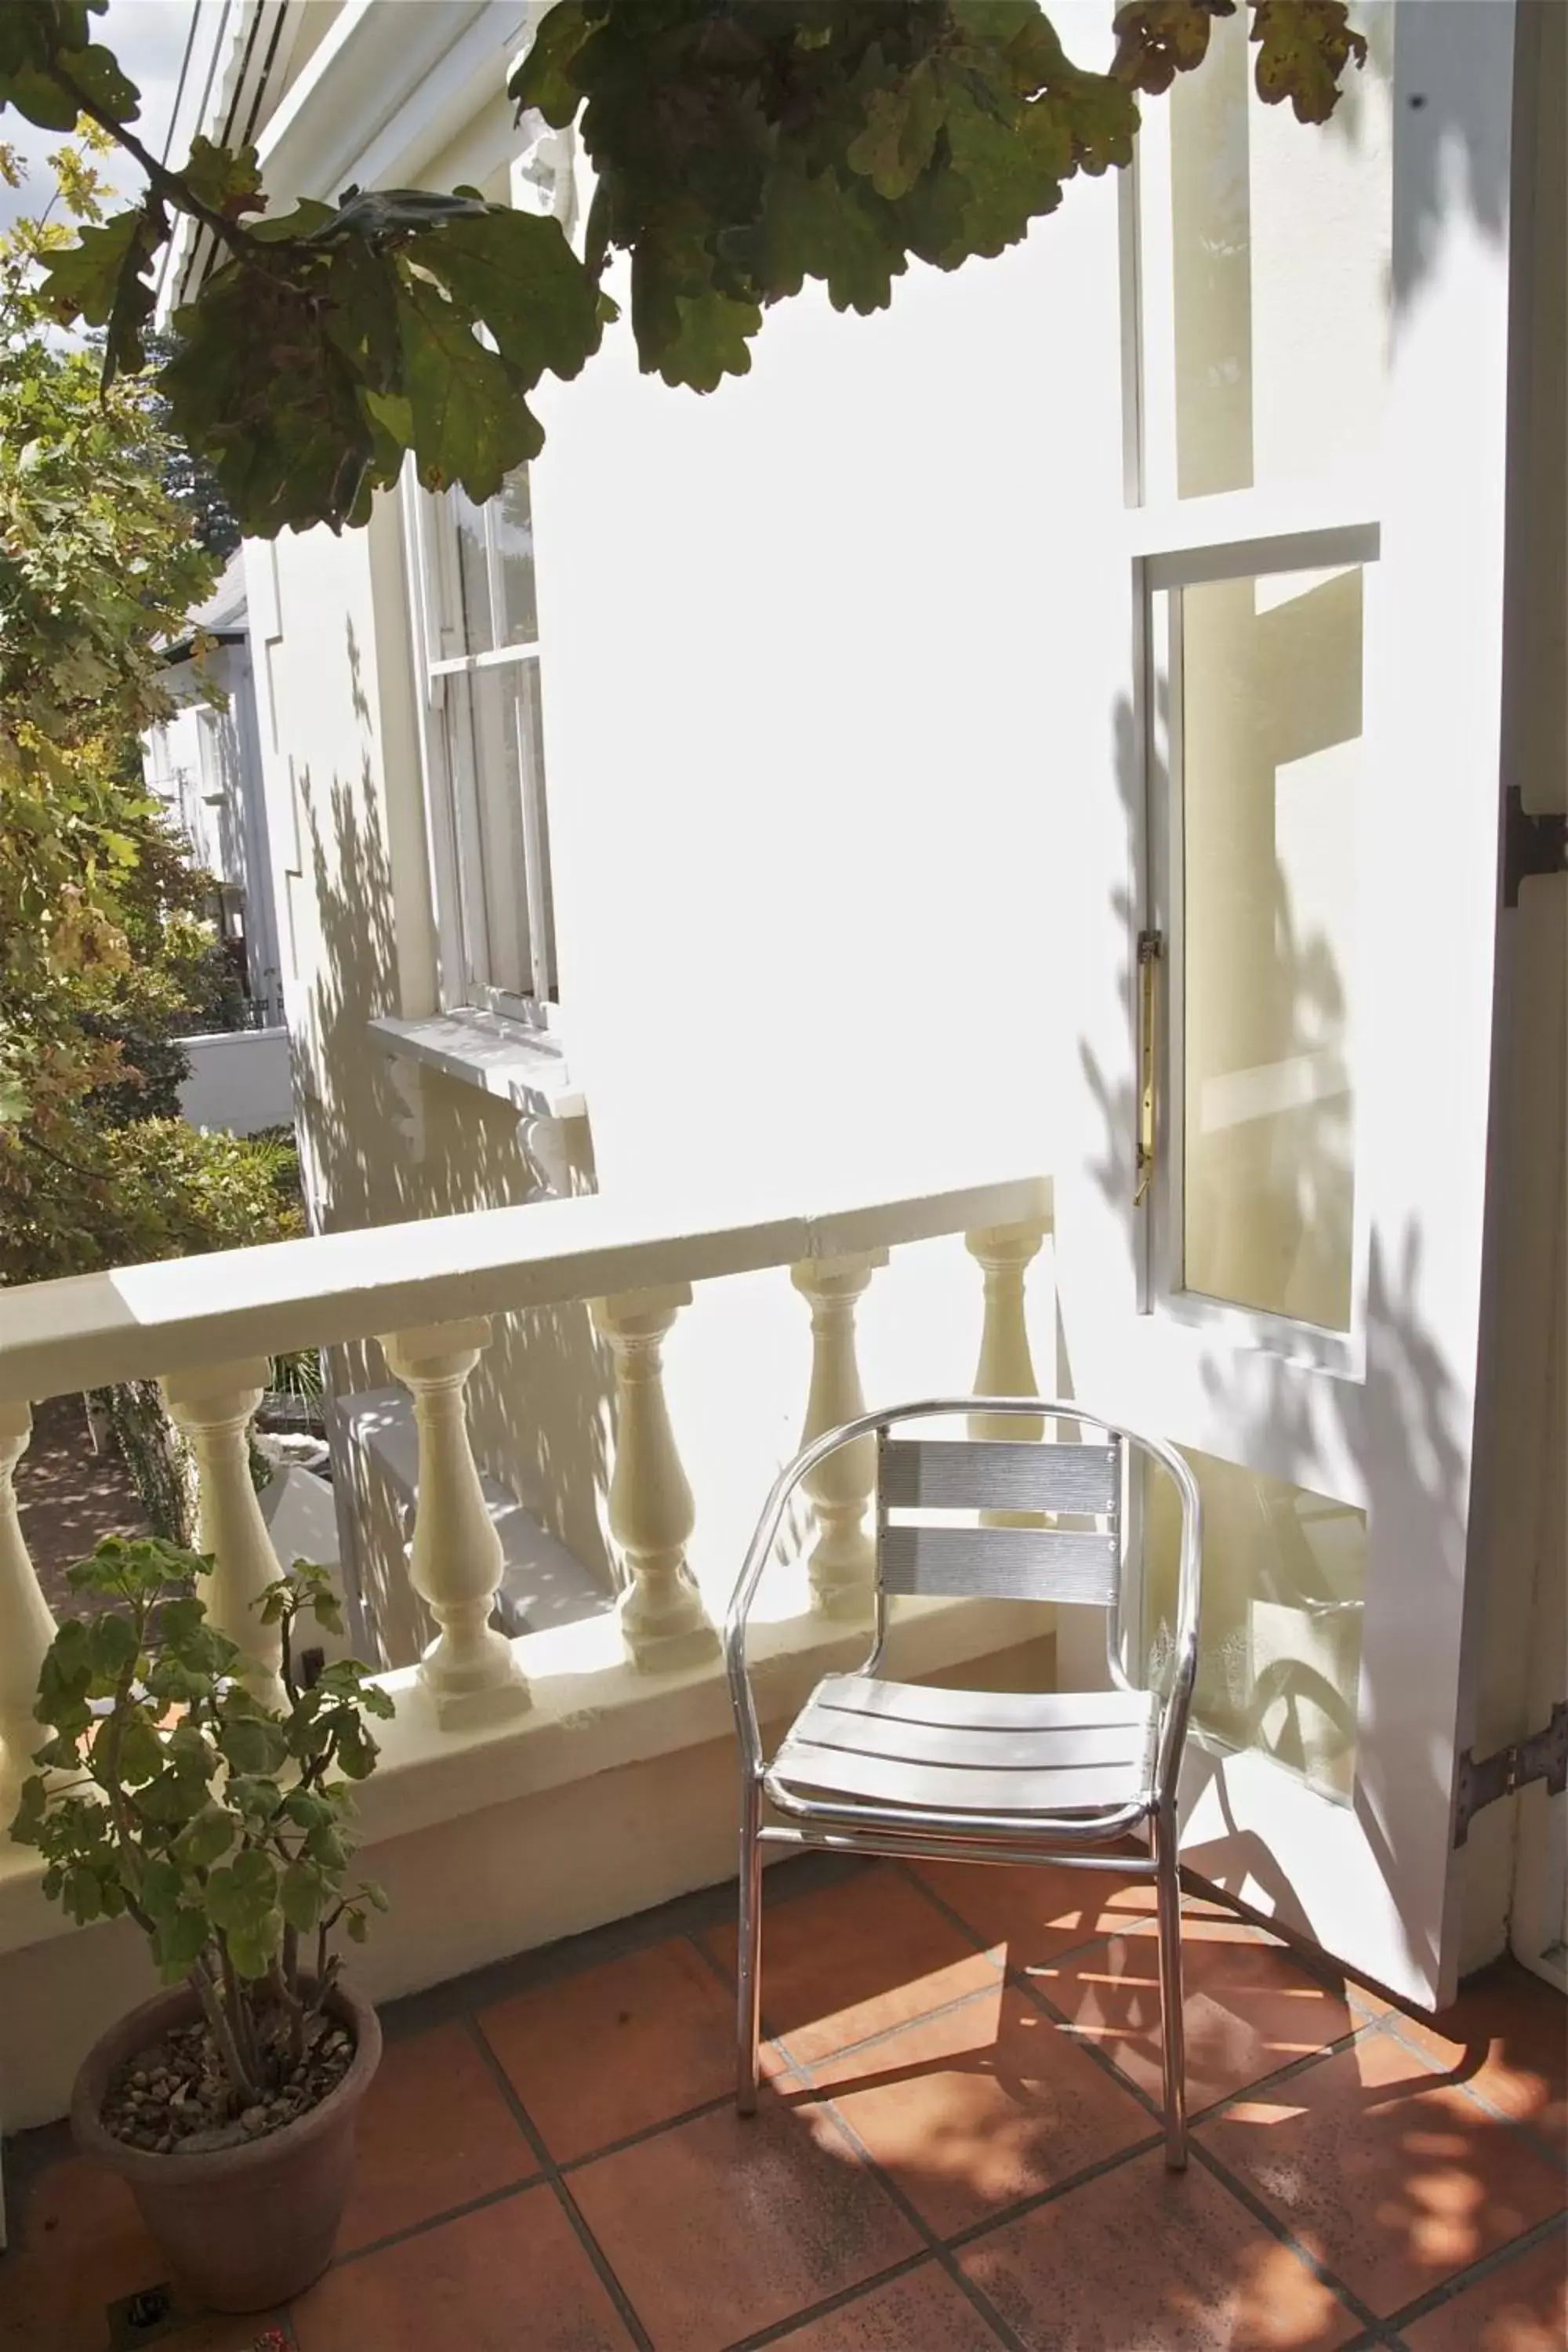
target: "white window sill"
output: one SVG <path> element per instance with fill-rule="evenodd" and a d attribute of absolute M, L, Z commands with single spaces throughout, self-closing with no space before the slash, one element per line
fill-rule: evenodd
<path fill-rule="evenodd" d="M 581 1089 L 572 1082 L 560 1036 L 485 1011 L 461 1007 L 452 1012 L 409 1020 L 385 1016 L 373 1018 L 368 1024 L 373 1039 L 385 1053 L 431 1066 L 446 1076 L 510 1103 L 521 1114 L 563 1119 L 586 1116 L 586 1103 Z"/>

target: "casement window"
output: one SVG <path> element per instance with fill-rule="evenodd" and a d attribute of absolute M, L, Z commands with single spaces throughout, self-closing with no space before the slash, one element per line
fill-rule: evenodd
<path fill-rule="evenodd" d="M 557 993 L 542 726 L 541 663 L 528 472 L 524 466 L 510 476 L 497 497 L 479 507 L 458 487 L 434 497 L 410 482 L 406 490 L 416 650 L 420 667 L 426 803 L 443 1007 L 469 1006 L 546 1023 Z"/>
<path fill-rule="evenodd" d="M 1363 686 L 1384 629 L 1379 455 L 1386 408 L 1391 319 L 1393 12 L 1358 7 L 1372 48 L 1329 126 L 1314 132 L 1257 98 L 1244 16 L 1215 21 L 1206 64 L 1148 112 L 1131 194 L 1129 489 L 1140 628 L 1147 794 L 1140 983 L 1149 1110 L 1140 1139 L 1150 1311 L 1345 1370 L 1358 1360 L 1364 1295 L 1365 1223 L 1358 1166 L 1358 1086 L 1369 897 L 1363 874 L 1367 736 Z"/>

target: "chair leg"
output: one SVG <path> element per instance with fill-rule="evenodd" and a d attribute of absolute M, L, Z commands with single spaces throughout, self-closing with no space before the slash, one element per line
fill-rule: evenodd
<path fill-rule="evenodd" d="M 759 2088 L 762 1934 L 762 1852 L 759 1835 L 762 1794 L 756 1781 L 748 1780 L 743 1796 L 740 1838 L 736 2109 L 743 2116 L 756 2113 Z"/>
<path fill-rule="evenodd" d="M 1153 1826 L 1156 1870 L 1157 1914 L 1161 1998 L 1163 2069 L 1167 2169 L 1183 2170 L 1187 2165 L 1187 2143 L 1184 2002 L 1180 1889 L 1177 1830 L 1173 1814 L 1158 1817 Z"/>

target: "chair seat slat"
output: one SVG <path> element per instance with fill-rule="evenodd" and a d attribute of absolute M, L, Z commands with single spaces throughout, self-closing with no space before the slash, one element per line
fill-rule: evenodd
<path fill-rule="evenodd" d="M 1009 1770 L 915 1762 L 814 1746 L 787 1739 L 766 1779 L 770 1791 L 857 1798 L 940 1811 L 1029 1818 L 1117 1810 L 1146 1794 L 1147 1769 L 1128 1762 Z"/>
<path fill-rule="evenodd" d="M 1005 1509 L 1091 1515 L 1116 1514 L 1120 1502 L 1120 1464 L 1115 1444 L 1028 1443 L 1005 1440 L 974 1440 L 959 1443 L 889 1439 L 881 1447 L 880 1477 L 883 1500 L 891 1508 Z"/>
<path fill-rule="evenodd" d="M 812 1746 L 851 1750 L 897 1759 L 1003 1770 L 1057 1769 L 1079 1763 L 1093 1766 L 1139 1762 L 1144 1748 L 1142 1726 L 1118 1724 L 1085 1728 L 988 1730 L 914 1723 L 900 1717 L 879 1717 L 842 1713 L 828 1706 L 811 1706 L 798 1721 L 791 1738 Z"/>
<path fill-rule="evenodd" d="M 963 1726 L 988 1730 L 1025 1727 L 1053 1729 L 1076 1725 L 1089 1727 L 1146 1720 L 1149 1694 L 1110 1689 L 1081 1694 L 1052 1692 L 972 1691 L 932 1685 L 904 1684 L 864 1673 L 825 1675 L 813 1695 L 811 1705 L 822 1704 L 839 1711 L 879 1717 L 900 1717 L 915 1723 Z"/>
<path fill-rule="evenodd" d="M 1116 1598 L 1119 1556 L 1117 1538 L 1090 1531 L 1043 1528 L 896 1526 L 881 1530 L 879 1571 L 883 1586 L 889 1593 L 1036 1600 L 1111 1605 Z"/>

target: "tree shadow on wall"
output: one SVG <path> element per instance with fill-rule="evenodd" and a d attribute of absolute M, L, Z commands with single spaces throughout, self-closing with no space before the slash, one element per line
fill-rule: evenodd
<path fill-rule="evenodd" d="M 1423 1307 L 1424 1237 L 1416 1223 L 1370 1233 L 1364 1276 L 1367 1360 L 1364 1383 L 1304 1374 L 1283 1357 L 1249 1349 L 1246 1404 L 1237 1396 L 1231 1360 L 1216 1344 L 1200 1363 L 1202 1385 L 1224 1416 L 1236 1462 L 1267 1461 L 1270 1467 L 1208 1511 L 1197 1714 L 1223 1748 L 1255 1746 L 1352 1803 L 1397 1901 L 1415 1857 L 1391 1853 L 1392 1822 L 1420 1824 L 1419 1836 L 1446 1848 L 1450 1799 L 1445 1739 L 1422 1721 L 1415 1647 L 1400 1689 L 1379 1687 L 1364 1653 L 1389 1657 L 1387 1560 L 1362 1594 L 1358 1514 L 1309 1489 L 1323 1454 L 1346 1456 L 1396 1531 L 1399 1549 L 1457 1610 L 1467 1547 L 1464 1402 Z M 1110 902 L 1127 944 L 1118 980 L 1129 1050 L 1113 1071 L 1082 1036 L 1079 1055 L 1097 1128 L 1089 1159 L 1089 1177 L 1120 1223 L 1130 1265 L 1144 1245 L 1135 1213 L 1136 1098 L 1132 1078 L 1139 1019 L 1138 910 L 1131 882 Z M 1301 919 L 1278 856 L 1259 869 L 1277 988 L 1274 1054 L 1285 1065 L 1319 1050 L 1347 994 L 1332 943 Z M 1310 1251 L 1315 1220 L 1347 1217 L 1355 1131 L 1348 1115 L 1297 1123 L 1290 1135 L 1296 1243 Z M 1279 1855 L 1249 1832 L 1195 1855 L 1196 1866 L 1237 1892 L 1248 1878 L 1290 1921 L 1311 1927 L 1310 1913 Z M 1143 772 L 1135 713 L 1121 700 L 1111 716 L 1111 749 L 1131 877 L 1143 850 Z M 1145 1643 L 1156 1670 L 1168 1639 L 1174 1558 L 1162 1563 L 1157 1528 L 1151 1526 Z M 1402 1923 L 1415 1967 L 1436 1974 L 1428 1922 L 1410 1904 Z M 1311 1634 L 1332 1612 L 1342 1612 L 1331 1673 Z M 1224 1556 L 1239 1512 L 1254 1520 L 1244 1555 Z M 1360 1640 L 1345 1639 L 1346 1592 L 1363 1601 Z M 1336 1521 L 1333 1558 L 1324 1551 L 1313 1517 Z M 1183 1006 L 1166 1003 L 1161 1029 L 1183 1019 Z"/>
<path fill-rule="evenodd" d="M 367 1025 L 376 1017 L 403 1013 L 393 868 L 384 825 L 384 790 L 352 623 L 347 632 L 351 690 L 364 740 L 357 776 L 333 775 L 324 786 L 302 770 L 297 786 L 300 866 L 317 936 L 294 1025 L 296 1106 L 312 1223 L 325 1230 L 349 1230 L 523 1203 L 540 1194 L 539 1171 L 525 1149 L 511 1106 L 380 1050 Z M 609 1460 L 610 1360 L 583 1304 L 494 1315 L 491 1339 L 468 1387 L 476 1456 L 609 1590 L 613 1580 L 603 1533 Z M 407 1598 L 400 1500 L 380 1465 L 361 1449 L 338 1447 L 342 1482 L 371 1643 L 400 1664 L 432 1633 L 421 1606 Z M 377 1343 L 367 1340 L 332 1349 L 333 1389 L 339 1395 L 395 1386 Z M 592 1187 L 591 1147 L 580 1139 L 570 1153 L 574 1182 Z"/>

